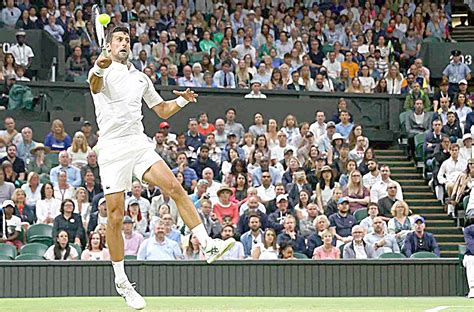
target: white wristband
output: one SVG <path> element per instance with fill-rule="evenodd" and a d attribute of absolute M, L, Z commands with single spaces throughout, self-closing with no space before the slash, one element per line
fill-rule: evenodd
<path fill-rule="evenodd" d="M 176 104 L 182 108 L 186 106 L 186 105 L 190 102 L 181 96 L 175 99 L 176 103 Z"/>
<path fill-rule="evenodd" d="M 104 69 L 100 68 L 96 63 L 93 68 L 93 74 L 98 77 L 102 78 L 104 74 Z"/>

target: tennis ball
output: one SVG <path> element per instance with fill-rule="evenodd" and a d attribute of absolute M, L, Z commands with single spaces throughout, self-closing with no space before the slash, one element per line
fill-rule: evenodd
<path fill-rule="evenodd" d="M 111 19 L 109 15 L 107 14 L 103 14 L 99 15 L 98 19 L 99 23 L 103 25 L 103 26 L 107 26 L 107 24 L 109 24 Z"/>

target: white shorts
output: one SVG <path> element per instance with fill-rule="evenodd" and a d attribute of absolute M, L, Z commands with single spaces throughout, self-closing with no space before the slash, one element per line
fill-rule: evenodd
<path fill-rule="evenodd" d="M 162 159 L 155 150 L 155 145 L 145 134 L 138 136 L 132 136 L 115 140 L 105 141 L 99 141 L 97 145 L 98 149 L 98 162 L 103 190 L 105 194 L 109 194 L 131 190 L 132 180 L 133 175 L 141 181 L 145 172 L 155 163 Z"/>

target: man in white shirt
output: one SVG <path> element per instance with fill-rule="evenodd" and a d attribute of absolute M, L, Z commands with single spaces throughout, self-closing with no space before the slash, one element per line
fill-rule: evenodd
<path fill-rule="evenodd" d="M 271 150 L 271 154 L 276 156 L 279 162 L 280 161 L 284 159 L 284 153 L 286 148 L 291 149 L 293 150 L 293 154 L 295 155 L 297 150 L 294 146 L 287 144 L 287 136 L 285 132 L 283 131 L 279 131 L 277 135 L 278 139 L 278 145 L 274 146 Z"/>
<path fill-rule="evenodd" d="M 474 158 L 473 156 L 472 141 L 472 133 L 465 133 L 463 136 L 462 140 L 463 142 L 463 147 L 460 148 L 459 154 L 459 158 L 464 160 L 467 161 L 470 159 Z"/>
<path fill-rule="evenodd" d="M 324 66 L 327 70 L 328 77 L 334 79 L 339 79 L 342 68 L 341 67 L 341 63 L 337 60 L 336 59 L 336 53 L 333 51 L 329 53 L 329 58 L 324 61 L 323 60 L 322 66 Z"/>
<path fill-rule="evenodd" d="M 350 151 L 349 155 L 349 159 L 355 160 L 357 162 L 357 166 L 358 166 L 362 163 L 366 149 L 367 149 L 366 144 L 365 137 L 359 135 L 356 139 L 356 144 L 353 150 Z"/>
<path fill-rule="evenodd" d="M 28 70 L 32 62 L 34 55 L 32 48 L 26 44 L 26 32 L 21 29 L 16 33 L 17 43 L 10 48 L 9 52 L 13 54 L 15 60 L 15 64 L 23 67 Z"/>
<path fill-rule="evenodd" d="M 184 258 L 180 247 L 178 243 L 166 237 L 165 229 L 165 225 L 163 221 L 159 220 L 154 227 L 154 235 L 147 239 L 142 242 L 139 249 L 137 256 L 137 260 L 181 260 Z"/>
<path fill-rule="evenodd" d="M 261 83 L 259 80 L 255 79 L 251 81 L 251 87 L 252 91 L 248 94 L 246 94 L 244 98 L 248 99 L 252 98 L 265 99 L 268 97 L 265 94 L 261 93 Z"/>
<path fill-rule="evenodd" d="M 391 173 L 388 165 L 382 165 L 380 168 L 380 175 L 381 179 L 374 184 L 371 189 L 370 194 L 370 202 L 378 203 L 379 200 L 387 196 L 387 187 L 389 182 L 396 184 L 397 188 L 397 193 L 396 197 L 398 201 L 403 201 L 403 196 L 402 189 L 399 183 L 391 179 L 390 176 Z"/>
<path fill-rule="evenodd" d="M 256 64 L 256 51 L 255 47 L 252 46 L 252 39 L 250 36 L 246 36 L 242 44 L 238 44 L 235 48 L 237 50 L 239 59 L 243 59 L 245 55 L 249 54 L 251 56 L 252 60 L 253 63 Z"/>
<path fill-rule="evenodd" d="M 271 176 L 269 171 L 263 171 L 261 176 L 262 180 L 262 184 L 258 187 L 257 188 L 257 193 L 262 203 L 266 205 L 269 202 L 276 198 L 275 187 L 272 183 L 272 181 Z"/>
<path fill-rule="evenodd" d="M 370 189 L 375 183 L 381 180 L 381 177 L 380 172 L 378 169 L 378 165 L 377 160 L 373 159 L 368 161 L 367 165 L 369 172 L 363 176 L 363 185 L 368 188 Z"/>
<path fill-rule="evenodd" d="M 281 32 L 280 33 L 280 38 L 281 39 L 277 40 L 276 45 L 277 54 L 278 58 L 283 59 L 286 53 L 290 53 L 293 47 L 293 46 L 288 40 L 288 36 L 287 32 L 283 31 Z"/>
<path fill-rule="evenodd" d="M 315 141 L 318 141 L 321 136 L 326 133 L 325 112 L 324 114 L 324 111 L 317 110 L 315 116 L 316 114 L 315 122 L 311 124 L 309 129 L 313 134 L 315 138 Z"/>
<path fill-rule="evenodd" d="M 222 260 L 243 260 L 245 256 L 244 249 L 244 248 L 241 242 L 236 242 L 233 247 L 228 250 L 222 257 Z M 224 241 L 225 241 L 232 238 L 235 234 L 235 230 L 233 226 L 231 225 L 227 225 L 222 228 L 221 232 L 221 236 Z"/>
<path fill-rule="evenodd" d="M 209 194 L 209 198 L 214 206 L 218 201 L 217 192 L 220 188 L 222 184 L 218 182 L 213 180 L 214 176 L 214 172 L 211 168 L 207 167 L 202 172 L 202 178 L 208 182 L 207 190 L 207 194 Z"/>
<path fill-rule="evenodd" d="M 455 182 L 461 173 L 462 174 L 466 169 L 467 167 L 467 161 L 459 157 L 459 145 L 455 143 L 450 146 L 450 151 L 451 157 L 444 161 L 441 166 L 437 175 L 438 181 L 441 185 L 445 185 L 444 186 L 449 198 L 451 197 Z M 454 205 L 450 203 L 448 205 L 448 214 L 454 213 Z"/>

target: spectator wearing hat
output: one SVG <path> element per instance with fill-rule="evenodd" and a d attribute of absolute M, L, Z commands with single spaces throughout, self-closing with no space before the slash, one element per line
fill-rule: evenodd
<path fill-rule="evenodd" d="M 349 213 L 349 201 L 346 197 L 341 197 L 337 203 L 338 212 L 329 216 L 330 230 L 335 236 L 338 242 L 337 243 L 338 246 L 350 242 L 352 239 L 351 235 L 352 233 L 352 229 L 357 223 L 355 217 Z"/>
<path fill-rule="evenodd" d="M 9 245 L 13 246 L 20 250 L 22 243 L 18 238 L 22 230 L 21 219 L 15 215 L 15 203 L 11 200 L 4 200 L 2 206 L 3 212 L 0 216 L 0 243 L 5 243 Z"/>
<path fill-rule="evenodd" d="M 160 131 L 163 133 L 164 137 L 164 141 L 166 145 L 167 144 L 172 141 L 177 142 L 177 135 L 171 132 L 170 131 L 170 124 L 166 121 L 164 121 L 159 124 Z"/>
<path fill-rule="evenodd" d="M 86 242 L 86 236 L 84 230 L 82 219 L 80 215 L 74 212 L 75 206 L 73 200 L 69 199 L 65 199 L 61 204 L 60 210 L 60 214 L 54 219 L 52 231 L 52 236 L 56 237 L 59 232 L 63 230 L 68 233 L 69 243 L 73 243 L 79 246 L 85 246 Z"/>
<path fill-rule="evenodd" d="M 252 91 L 248 94 L 246 94 L 244 98 L 249 99 L 266 99 L 267 97 L 265 94 L 261 93 L 261 82 L 258 80 L 255 79 L 251 81 L 251 89 Z"/>
<path fill-rule="evenodd" d="M 99 200 L 98 205 L 98 210 L 95 212 L 91 213 L 89 220 L 87 231 L 89 233 L 95 230 L 96 227 L 101 224 L 106 225 L 108 216 L 107 215 L 107 207 L 106 200 L 104 197 Z"/>
<path fill-rule="evenodd" d="M 15 60 L 15 65 L 22 66 L 26 70 L 28 70 L 32 63 L 34 55 L 32 48 L 26 44 L 26 32 L 21 28 L 16 34 L 17 43 L 15 45 L 11 46 L 9 51 L 13 56 Z"/>
<path fill-rule="evenodd" d="M 213 79 L 218 88 L 236 88 L 235 79 L 234 73 L 231 70 L 231 63 L 228 61 L 223 61 L 221 68 L 223 68 L 215 73 Z"/>
<path fill-rule="evenodd" d="M 356 225 L 351 228 L 353 238 L 351 242 L 347 243 L 344 247 L 343 252 L 343 259 L 369 259 L 376 258 L 375 251 L 371 244 L 370 244 L 363 240 L 365 232 L 363 227 L 359 225 Z"/>
<path fill-rule="evenodd" d="M 21 15 L 21 12 L 19 8 L 15 7 L 14 0 L 7 0 L 6 3 L 6 7 L 2 9 L 1 14 L 1 19 L 6 26 L 9 27 L 14 28 L 17 22 Z"/>
<path fill-rule="evenodd" d="M 283 229 L 285 227 L 283 226 L 285 218 L 289 215 L 291 215 L 289 208 L 288 196 L 285 194 L 281 194 L 276 197 L 276 202 L 277 210 L 272 213 L 268 216 L 268 223 L 269 227 L 274 229 L 278 235 Z"/>
<path fill-rule="evenodd" d="M 336 132 L 336 125 L 334 121 L 328 121 L 326 125 L 326 133 L 320 136 L 320 137 L 317 144 L 318 148 L 321 153 L 327 153 L 331 151 L 332 149 L 332 143 L 334 136 Z"/>
<path fill-rule="evenodd" d="M 232 224 L 237 225 L 239 217 L 239 210 L 237 204 L 230 201 L 230 197 L 232 196 L 233 190 L 229 187 L 224 185 L 219 188 L 217 192 L 218 202 L 214 204 L 213 211 L 216 215 L 217 219 L 222 223 L 223 216 L 230 216 L 232 219 Z"/>
<path fill-rule="evenodd" d="M 472 134 L 470 133 L 465 133 L 462 138 L 463 145 L 460 149 L 459 153 L 459 157 L 467 162 L 471 159 L 473 159 L 474 157 L 472 146 L 472 140 L 473 142 Z"/>
<path fill-rule="evenodd" d="M 148 222 L 147 218 L 143 217 L 140 207 L 140 202 L 135 198 L 130 198 L 132 199 L 128 201 L 128 203 L 125 214 L 126 215 L 132 218 L 133 222 L 133 230 L 143 235 L 145 235 L 145 234 L 147 230 Z"/>
<path fill-rule="evenodd" d="M 140 246 L 137 256 L 137 260 L 179 260 L 183 259 L 183 255 L 178 243 L 166 237 L 165 226 L 164 221 L 160 220 L 155 223 L 153 230 L 153 235 L 150 236 L 150 238 L 144 240 Z"/>
<path fill-rule="evenodd" d="M 437 242 L 433 234 L 425 231 L 425 220 L 422 216 L 417 216 L 414 221 L 414 225 L 415 231 L 408 233 L 404 241 L 402 250 L 404 254 L 408 257 L 417 252 L 423 251 L 435 253 L 440 258 L 440 250 L 438 246 Z"/>
<path fill-rule="evenodd" d="M 87 121 L 84 121 L 81 127 L 81 131 L 84 135 L 85 136 L 87 141 L 87 145 L 92 148 L 96 145 L 98 140 L 98 136 L 92 131 L 92 124 L 91 122 L 86 120 Z"/>
<path fill-rule="evenodd" d="M 459 92 L 459 82 L 463 80 L 467 81 L 471 79 L 471 71 L 469 67 L 465 63 L 461 62 L 461 56 L 462 54 L 460 50 L 454 50 L 450 53 L 453 56 L 452 61 L 446 67 L 443 71 L 443 79 L 447 79 L 449 82 L 449 89 L 453 94 Z"/>
<path fill-rule="evenodd" d="M 460 94 L 464 94 L 466 97 L 468 106 L 471 106 L 472 108 L 472 99 L 471 94 L 468 90 L 468 83 L 465 78 L 464 80 L 459 81 L 458 85 L 459 87 L 458 93 Z"/>

